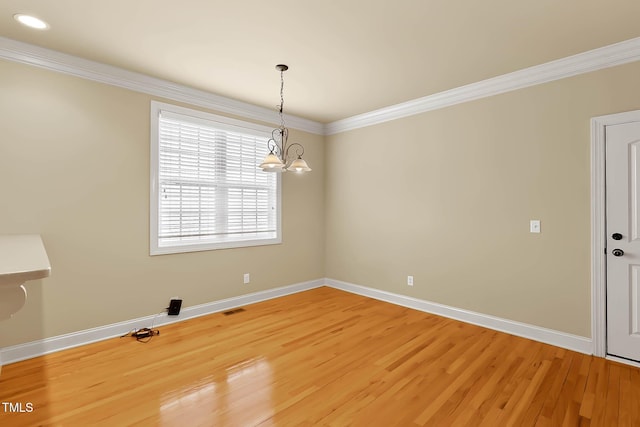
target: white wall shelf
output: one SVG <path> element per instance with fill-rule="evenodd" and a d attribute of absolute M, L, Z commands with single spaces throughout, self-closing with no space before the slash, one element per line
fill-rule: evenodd
<path fill-rule="evenodd" d="M 23 285 L 26 281 L 49 277 L 51 268 L 49 260 L 40 235 L 0 235 L 0 320 L 9 319 L 25 305 L 27 296 L 27 292 Z M 0 359 L 0 373 L 3 363 Z"/>

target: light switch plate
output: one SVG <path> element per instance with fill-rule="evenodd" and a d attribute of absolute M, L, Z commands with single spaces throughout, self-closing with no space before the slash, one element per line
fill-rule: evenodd
<path fill-rule="evenodd" d="M 540 233 L 541 231 L 541 227 L 540 220 L 530 220 L 530 233 Z"/>

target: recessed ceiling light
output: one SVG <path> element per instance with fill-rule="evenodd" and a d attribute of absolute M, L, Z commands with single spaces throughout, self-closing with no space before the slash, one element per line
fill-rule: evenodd
<path fill-rule="evenodd" d="M 42 20 L 36 17 L 30 15 L 22 14 L 14 14 L 14 19 L 24 25 L 35 29 L 44 30 L 49 28 L 49 24 Z"/>

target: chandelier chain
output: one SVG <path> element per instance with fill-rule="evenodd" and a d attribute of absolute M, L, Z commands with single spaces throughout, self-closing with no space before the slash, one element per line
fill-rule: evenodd
<path fill-rule="evenodd" d="M 279 112 L 280 116 L 281 128 L 285 128 L 284 116 L 283 115 L 284 97 L 283 93 L 284 89 L 284 79 L 283 74 L 284 76 L 284 70 L 280 70 L 281 77 L 280 98 L 281 102 L 280 103 L 280 107 Z"/>

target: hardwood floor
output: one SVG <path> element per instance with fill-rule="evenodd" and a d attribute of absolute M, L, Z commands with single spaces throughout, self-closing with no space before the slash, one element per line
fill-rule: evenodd
<path fill-rule="evenodd" d="M 130 338 L 117 338 L 5 366 L 0 377 L 0 402 L 18 404 L 26 411 L 28 402 L 33 408 L 32 412 L 11 413 L 5 403 L 0 406 L 0 426 L 47 425 L 82 426 L 95 425 L 190 426 L 352 426 L 402 426 L 423 425 L 446 426 L 623 426 L 640 425 L 640 369 L 620 364 L 328 288 L 321 288 L 244 307 L 245 311 L 228 316 L 216 314 L 160 328 L 162 333 L 145 344 Z"/>

